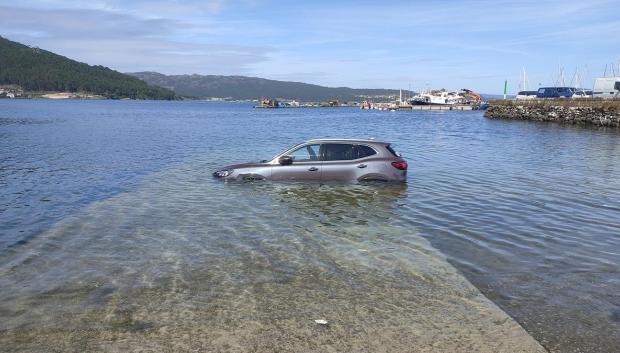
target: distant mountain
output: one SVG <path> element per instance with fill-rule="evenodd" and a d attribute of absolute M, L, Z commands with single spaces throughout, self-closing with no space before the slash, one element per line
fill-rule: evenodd
<path fill-rule="evenodd" d="M 173 91 L 159 87 L 150 86 L 142 80 L 110 69 L 102 66 L 93 66 L 72 60 L 45 50 L 28 46 L 0 37 L 0 84 L 12 84 L 21 86 L 25 91 L 47 91 L 80 92 L 90 93 L 114 99 L 126 98 L 137 99 L 176 99 Z"/>
<path fill-rule="evenodd" d="M 388 96 L 397 96 L 400 91 L 392 89 L 355 89 L 344 87 L 335 88 L 297 82 L 281 81 L 252 77 L 240 76 L 200 75 L 166 75 L 154 72 L 138 72 L 129 74 L 141 79 L 150 84 L 167 88 L 173 90 L 180 95 L 199 97 L 214 97 L 238 99 L 258 99 L 262 97 L 292 99 L 303 101 L 320 101 L 335 100 L 344 101 L 363 100 L 369 97 L 376 99 L 384 98 Z M 411 92 L 402 92 L 410 97 Z"/>

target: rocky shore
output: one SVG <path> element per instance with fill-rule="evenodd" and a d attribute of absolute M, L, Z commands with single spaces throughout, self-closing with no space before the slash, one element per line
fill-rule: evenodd
<path fill-rule="evenodd" d="M 620 127 L 620 101 L 607 101 L 595 100 L 581 101 L 577 100 L 555 101 L 492 101 L 485 113 L 485 117 L 492 119 L 506 119 L 540 121 L 545 121 L 568 124 L 592 125 L 597 126 Z"/>

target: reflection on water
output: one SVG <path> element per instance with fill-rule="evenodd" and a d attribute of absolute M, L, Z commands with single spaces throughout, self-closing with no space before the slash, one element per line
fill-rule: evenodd
<path fill-rule="evenodd" d="M 407 184 L 397 183 L 378 183 L 368 183 L 348 185 L 344 184 L 321 184 L 271 183 L 260 183 L 255 187 L 257 192 L 266 191 L 275 202 L 284 204 L 291 211 L 295 214 L 300 212 L 315 218 L 325 225 L 336 225 L 333 223 L 340 223 L 364 225 L 368 223 L 368 214 L 377 219 L 383 219 L 387 222 L 391 216 L 398 215 L 397 207 L 402 207 L 406 201 L 407 193 Z"/>
<path fill-rule="evenodd" d="M 500 345 L 523 339 L 513 322 L 488 303 L 445 259 L 552 352 L 616 352 L 620 336 L 620 137 L 618 129 L 599 129 L 483 119 L 480 112 L 378 112 L 344 108 L 259 110 L 243 105 L 196 102 L 4 101 L 0 109 L 0 346 L 23 351 L 68 350 L 102 350 L 104 344 L 120 351 L 141 347 L 174 351 L 182 350 L 265 351 L 270 344 L 284 351 L 403 351 L 405 346 L 423 350 L 501 351 Z M 408 185 L 351 185 L 224 183 L 211 179 L 211 172 L 221 165 L 267 158 L 287 147 L 309 138 L 341 137 L 345 126 L 348 137 L 378 137 L 394 143 L 410 164 Z M 327 318 L 329 327 L 317 327 L 312 319 Z"/>
<path fill-rule="evenodd" d="M 398 214 L 406 199 L 407 185 L 344 185 L 245 183 L 224 183 L 203 177 L 201 164 L 186 165 L 151 176 L 139 189 L 94 204 L 21 247 L 19 253 L 4 258 L 0 273 L 0 288 L 13 288 L 0 291 L 0 343 L 12 351 L 41 350 L 45 347 L 93 350 L 103 344 L 110 350 L 124 350 L 137 346 L 159 350 L 254 351 L 361 351 L 506 351 L 539 352 L 543 351 L 523 330 L 482 296 L 420 236 Z M 315 324 L 316 318 L 329 321 L 326 327 Z"/>

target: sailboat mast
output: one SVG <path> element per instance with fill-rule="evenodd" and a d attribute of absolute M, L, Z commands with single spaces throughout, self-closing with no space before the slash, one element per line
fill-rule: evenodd
<path fill-rule="evenodd" d="M 522 68 L 522 70 L 520 82 L 520 89 L 524 91 L 527 91 L 529 88 L 529 84 L 527 76 L 526 69 L 524 68 Z"/>

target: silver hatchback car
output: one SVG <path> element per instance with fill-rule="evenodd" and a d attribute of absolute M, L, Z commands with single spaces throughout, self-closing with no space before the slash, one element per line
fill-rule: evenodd
<path fill-rule="evenodd" d="M 389 143 L 363 139 L 313 139 L 297 145 L 277 155 L 272 160 L 255 163 L 247 163 L 226 166 L 213 173 L 214 177 L 230 180 L 259 180 L 292 181 L 386 181 L 406 182 L 408 164 L 400 155 L 392 149 Z"/>

